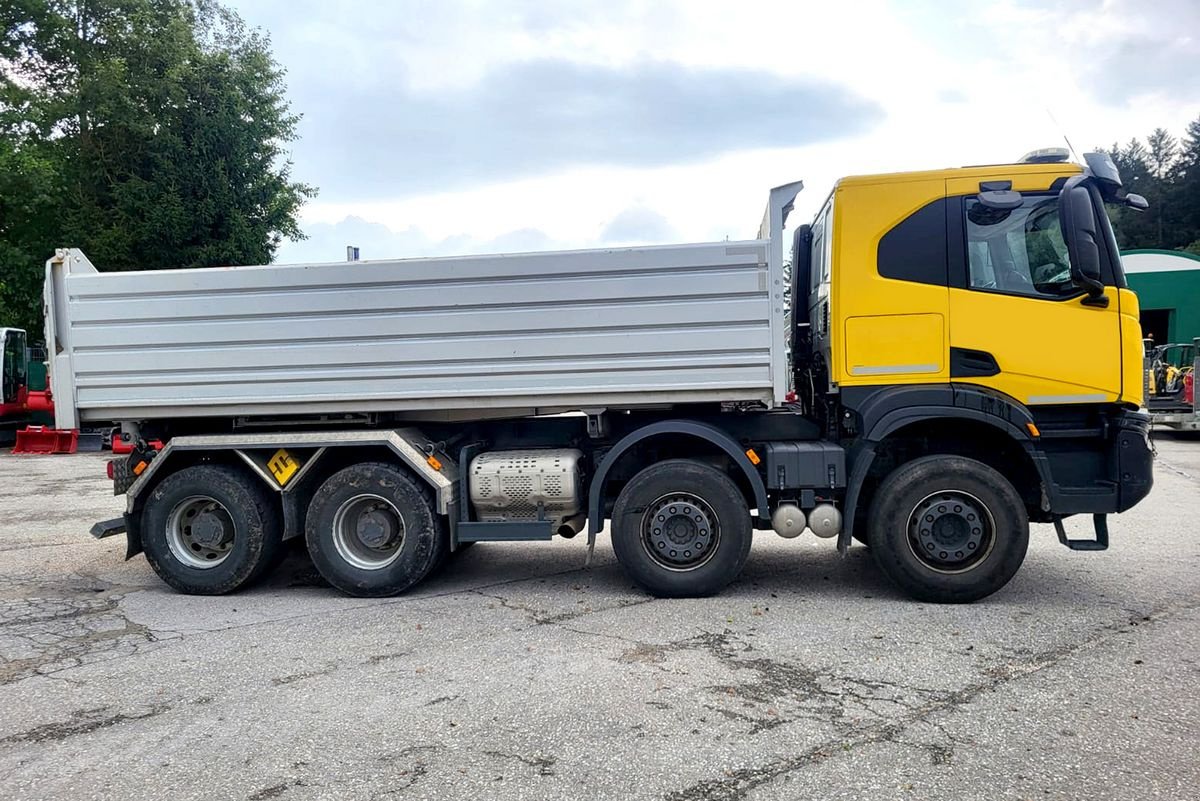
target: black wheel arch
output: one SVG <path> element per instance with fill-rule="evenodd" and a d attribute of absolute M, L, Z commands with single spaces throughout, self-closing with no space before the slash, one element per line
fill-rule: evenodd
<path fill-rule="evenodd" d="M 653 437 L 672 435 L 700 440 L 714 446 L 724 453 L 741 472 L 749 486 L 761 519 L 768 520 L 770 515 L 766 488 L 762 477 L 739 443 L 725 431 L 709 423 L 691 420 L 666 420 L 649 424 L 627 434 L 612 446 L 598 464 L 589 486 L 588 515 L 589 532 L 593 535 L 604 529 L 604 503 L 606 486 L 613 468 L 622 457 L 638 445 Z"/>
<path fill-rule="evenodd" d="M 951 441 L 970 431 L 982 433 L 994 442 L 1008 443 L 1023 456 L 1021 469 L 1027 471 L 1025 479 L 1036 483 L 1041 491 L 1046 491 L 1054 486 L 1049 464 L 1029 428 L 1035 422 L 1028 408 L 1008 395 L 984 387 L 947 384 L 881 387 L 846 392 L 843 401 L 860 435 L 847 447 L 849 476 L 845 505 L 844 524 L 838 540 L 838 550 L 846 551 L 853 537 L 863 491 L 874 469 L 878 468 L 877 459 L 896 438 L 929 426 L 944 425 L 943 439 Z"/>

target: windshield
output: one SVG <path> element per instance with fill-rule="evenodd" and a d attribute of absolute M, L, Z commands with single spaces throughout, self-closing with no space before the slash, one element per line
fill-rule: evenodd
<path fill-rule="evenodd" d="M 1061 231 L 1057 196 L 1029 195 L 1024 198 L 1021 207 L 1009 210 L 989 208 L 975 200 L 969 200 L 967 207 L 967 238 L 971 287 L 1006 292 L 1060 297 L 1077 294 L 1079 290 L 1071 278 L 1068 253 Z"/>

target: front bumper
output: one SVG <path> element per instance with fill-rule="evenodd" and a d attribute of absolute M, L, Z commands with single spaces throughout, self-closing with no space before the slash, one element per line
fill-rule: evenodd
<path fill-rule="evenodd" d="M 1117 512 L 1122 512 L 1134 506 L 1149 494 L 1153 486 L 1153 465 L 1154 453 L 1150 438 L 1151 418 L 1147 413 L 1124 411 L 1118 419 L 1114 446 L 1116 463 L 1119 469 L 1118 491 L 1119 499 Z"/>
<path fill-rule="evenodd" d="M 1142 412 L 1117 409 L 1105 414 L 1096 424 L 1061 432 L 1064 436 L 1055 436 L 1054 429 L 1044 426 L 1038 455 L 1050 514 L 1057 516 L 1118 513 L 1130 509 L 1148 495 L 1153 485 L 1153 450 L 1150 440 L 1150 416 Z"/>

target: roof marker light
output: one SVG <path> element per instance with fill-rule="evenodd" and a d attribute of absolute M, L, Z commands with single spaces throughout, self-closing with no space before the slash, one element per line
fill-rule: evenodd
<path fill-rule="evenodd" d="M 1050 147 L 1031 151 L 1022 156 L 1018 163 L 1038 164 L 1057 163 L 1067 162 L 1070 154 L 1067 148 L 1059 147 Z"/>

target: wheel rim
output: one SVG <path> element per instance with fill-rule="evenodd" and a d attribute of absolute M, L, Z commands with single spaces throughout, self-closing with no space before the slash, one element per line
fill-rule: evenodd
<path fill-rule="evenodd" d="M 184 499 L 174 506 L 168 518 L 166 529 L 166 538 L 170 552 L 179 562 L 196 569 L 211 569 L 223 563 L 231 553 L 236 537 L 236 531 L 231 515 L 224 505 L 210 496 L 196 495 Z"/>
<path fill-rule="evenodd" d="M 983 502 L 969 493 L 959 490 L 948 490 L 930 494 L 917 503 L 909 515 L 907 529 L 909 547 L 918 560 L 931 569 L 944 573 L 960 573 L 970 570 L 986 559 L 995 545 L 995 524 L 991 512 Z"/>
<path fill-rule="evenodd" d="M 711 506 L 700 497 L 687 492 L 676 492 L 662 496 L 650 504 L 643 515 L 641 528 L 643 548 L 653 561 L 665 569 L 680 572 L 695 570 L 707 563 L 716 552 L 720 539 L 719 521 Z"/>
<path fill-rule="evenodd" d="M 405 536 L 405 522 L 402 514 L 392 502 L 378 495 L 362 494 L 353 497 L 342 503 L 335 514 L 333 524 L 333 543 L 338 554 L 346 563 L 363 570 L 377 570 L 388 566 L 398 559 L 402 550 Z"/>

